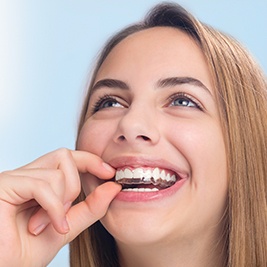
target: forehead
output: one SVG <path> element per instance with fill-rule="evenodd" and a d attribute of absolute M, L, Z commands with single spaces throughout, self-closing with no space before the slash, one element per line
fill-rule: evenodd
<path fill-rule="evenodd" d="M 96 79 L 109 78 L 122 79 L 130 74 L 137 76 L 149 78 L 157 77 L 158 79 L 163 78 L 166 76 L 192 76 L 203 81 L 208 86 L 212 85 L 207 64 L 204 55 L 202 51 L 194 39 L 184 32 L 178 29 L 170 27 L 155 27 L 132 34 L 127 37 L 114 47 L 104 61 L 97 74 Z"/>

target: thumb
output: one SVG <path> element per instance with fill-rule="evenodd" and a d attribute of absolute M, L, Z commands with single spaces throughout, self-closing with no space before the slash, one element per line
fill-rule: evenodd
<path fill-rule="evenodd" d="M 67 235 L 66 243 L 70 242 L 78 235 L 84 230 L 103 217 L 106 213 L 109 206 L 111 202 L 120 191 L 122 186 L 113 182 L 107 182 L 97 187 L 91 194 L 89 194 L 85 200 L 77 204 L 70 209 L 67 214 L 67 219 L 69 226 L 70 230 Z"/>

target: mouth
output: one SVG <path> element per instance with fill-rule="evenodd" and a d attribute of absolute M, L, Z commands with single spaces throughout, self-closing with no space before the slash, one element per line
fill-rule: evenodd
<path fill-rule="evenodd" d="M 177 174 L 170 170 L 162 169 L 157 167 L 155 168 L 133 168 L 127 167 L 122 169 L 117 169 L 115 179 L 116 182 L 122 185 L 122 191 L 137 192 L 154 192 L 169 188 L 173 185 L 182 178 Z"/>

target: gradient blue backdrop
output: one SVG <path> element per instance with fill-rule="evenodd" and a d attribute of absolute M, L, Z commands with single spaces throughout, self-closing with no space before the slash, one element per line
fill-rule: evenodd
<path fill-rule="evenodd" d="M 154 0 L 137 1 L 109 0 L 79 0 L 75 1 L 31 0 L 0 0 L 0 126 L 0 171 L 15 168 L 31 161 L 45 153 L 60 147 L 74 148 L 77 122 L 88 74 L 93 63 L 96 55 L 105 40 L 113 33 L 126 25 L 142 18 L 150 6 L 159 2 Z M 212 1 L 202 0 L 176 1 L 183 5 L 200 19 L 232 35 L 242 42 L 251 52 L 262 67 L 267 73 L 267 15 L 267 1 L 237 0 Z M 48 267 L 68 266 L 68 247 L 66 246 Z"/>

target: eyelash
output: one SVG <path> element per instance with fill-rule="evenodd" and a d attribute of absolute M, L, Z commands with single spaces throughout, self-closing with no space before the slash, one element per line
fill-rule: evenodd
<path fill-rule="evenodd" d="M 191 108 L 196 108 L 200 110 L 203 110 L 203 108 L 199 102 L 194 99 L 194 98 L 183 92 L 179 92 L 172 95 L 168 98 L 168 104 L 165 106 L 170 106 L 173 101 L 180 99 L 191 102 L 195 106 L 188 106 Z M 103 107 L 103 105 L 109 102 L 109 101 L 118 103 L 123 106 L 124 105 L 120 104 L 116 97 L 113 96 L 108 94 L 106 94 L 104 95 L 99 97 L 98 99 L 95 103 L 92 108 L 92 114 L 93 114 L 103 109 L 107 108 L 109 107 Z M 176 105 L 171 105 L 174 106 Z"/>
<path fill-rule="evenodd" d="M 171 103 L 176 100 L 179 99 L 179 98 L 184 100 L 187 101 L 191 102 L 196 107 L 188 106 L 192 108 L 196 108 L 202 110 L 203 110 L 203 108 L 201 104 L 195 99 L 189 95 L 183 92 L 179 92 L 177 93 L 176 93 L 170 96 L 169 99 L 168 103 Z M 174 104 L 173 106 L 175 106 Z"/>
<path fill-rule="evenodd" d="M 104 109 L 107 107 L 100 107 L 102 106 L 106 103 L 108 103 L 108 101 L 111 101 L 119 103 L 117 99 L 116 98 L 116 97 L 106 94 L 104 96 L 100 96 L 93 106 L 92 108 L 92 112 L 93 114 L 97 112 L 102 109 Z"/>

